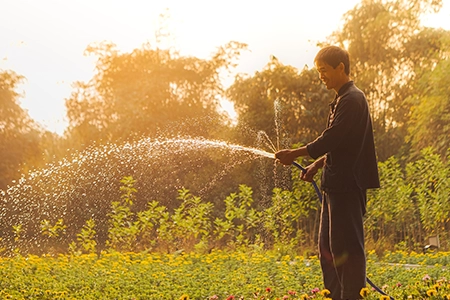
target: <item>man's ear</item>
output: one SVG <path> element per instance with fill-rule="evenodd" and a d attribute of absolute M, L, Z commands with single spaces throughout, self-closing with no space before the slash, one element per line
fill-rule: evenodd
<path fill-rule="evenodd" d="M 345 66 L 343 62 L 340 62 L 338 66 L 337 67 L 340 71 L 345 72 Z"/>

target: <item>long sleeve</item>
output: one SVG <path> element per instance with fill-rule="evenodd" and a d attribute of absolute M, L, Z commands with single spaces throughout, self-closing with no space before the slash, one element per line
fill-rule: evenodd
<path fill-rule="evenodd" d="M 307 145 L 307 149 L 310 156 L 314 158 L 326 155 L 323 175 L 322 180 L 322 188 L 335 191 L 344 190 L 357 186 L 363 189 L 379 187 L 379 181 L 373 134 L 372 124 L 367 101 L 363 92 L 353 85 L 353 82 L 349 82 L 344 91 L 335 101 L 330 107 L 330 113 L 328 122 L 328 126 L 319 137 Z"/>

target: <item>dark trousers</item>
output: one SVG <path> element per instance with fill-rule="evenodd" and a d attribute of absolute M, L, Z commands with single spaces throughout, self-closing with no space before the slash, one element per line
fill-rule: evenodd
<path fill-rule="evenodd" d="M 342 193 L 324 193 L 322 206 L 319 236 L 319 253 L 325 288 L 331 292 L 331 296 L 333 300 L 342 299 L 361 299 L 360 290 L 366 286 L 366 261 L 364 243 L 364 236 L 363 217 L 365 213 L 366 196 L 366 192 L 357 189 Z"/>

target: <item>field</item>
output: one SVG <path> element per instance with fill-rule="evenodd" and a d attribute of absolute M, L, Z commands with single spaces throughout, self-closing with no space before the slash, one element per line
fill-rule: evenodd
<path fill-rule="evenodd" d="M 188 253 L 163 254 L 153 253 L 127 253 L 113 252 L 100 254 L 46 256 L 19 256 L 0 259 L 0 299 L 177 299 L 326 299 L 327 291 L 323 289 L 320 270 L 317 257 L 290 256 L 277 253 L 246 249 L 232 252 L 214 251 L 208 254 Z M 380 258 L 373 253 L 368 253 L 368 276 L 374 283 L 396 299 L 450 299 L 450 272 L 447 266 L 450 261 L 450 253 L 434 253 L 424 254 L 400 252 L 389 252 Z M 388 299 L 369 287 L 363 291 L 364 299 Z"/>

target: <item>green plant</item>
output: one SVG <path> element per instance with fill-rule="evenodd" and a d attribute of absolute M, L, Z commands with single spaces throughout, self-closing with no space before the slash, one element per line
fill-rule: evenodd
<path fill-rule="evenodd" d="M 115 201 L 111 203 L 112 211 L 106 215 L 109 217 L 109 225 L 107 246 L 115 250 L 126 250 L 131 251 L 139 233 L 139 225 L 135 218 L 135 214 L 130 210 L 133 205 L 134 195 L 137 191 L 134 187 L 136 181 L 130 176 L 124 176 L 121 181 L 122 185 L 119 190 L 122 192 L 121 201 Z"/>
<path fill-rule="evenodd" d="M 181 203 L 179 207 L 175 209 L 171 217 L 171 228 L 170 230 L 173 236 L 174 245 L 178 250 L 184 246 L 196 245 L 195 244 L 200 242 L 204 243 L 209 238 L 211 229 L 211 222 L 210 215 L 213 207 L 213 203 L 206 203 L 202 202 L 200 197 L 193 196 L 187 189 L 181 189 L 177 198 Z"/>
<path fill-rule="evenodd" d="M 75 254 L 78 253 L 96 253 L 97 243 L 95 239 L 96 234 L 95 227 L 95 220 L 89 219 L 82 228 L 80 233 L 77 234 L 77 243 L 75 244 L 72 243 L 69 247 L 70 247 L 71 253 Z"/>
<path fill-rule="evenodd" d="M 245 185 L 239 185 L 239 194 L 232 193 L 224 199 L 225 207 L 224 219 L 218 218 L 214 219 L 214 229 L 213 231 L 215 239 L 219 241 L 224 239 L 228 244 L 247 245 L 255 242 L 258 235 L 256 234 L 255 230 L 261 223 L 261 213 L 252 207 L 253 201 L 253 192 L 251 188 Z"/>
<path fill-rule="evenodd" d="M 141 248 L 147 248 L 151 249 L 159 246 L 161 247 L 167 242 L 171 240 L 170 227 L 170 215 L 165 206 L 161 206 L 157 201 L 152 201 L 148 203 L 148 207 L 145 211 L 137 212 L 137 227 L 139 228 L 140 236 L 140 242 Z"/>
<path fill-rule="evenodd" d="M 54 225 L 53 226 L 49 220 L 42 220 L 41 223 L 41 234 L 44 235 L 48 236 L 50 238 L 55 238 L 59 237 L 61 233 L 64 233 L 67 226 L 64 223 L 63 219 L 58 219 Z"/>

